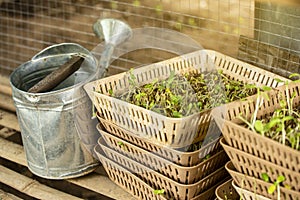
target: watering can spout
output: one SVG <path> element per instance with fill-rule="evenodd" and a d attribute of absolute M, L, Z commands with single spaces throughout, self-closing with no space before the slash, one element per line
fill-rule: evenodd
<path fill-rule="evenodd" d="M 100 61 L 99 64 L 99 77 L 101 78 L 105 76 L 109 65 L 110 63 L 111 57 L 113 54 L 114 48 L 129 39 L 132 35 L 132 31 L 129 25 L 119 20 L 115 19 L 100 19 L 95 22 L 93 26 L 93 30 L 95 34 L 99 39 L 104 40 L 105 44 L 105 48 L 101 55 Z"/>
<path fill-rule="evenodd" d="M 122 43 L 128 39 L 132 36 L 132 32 L 131 28 L 127 24 L 122 21 L 115 19 L 100 19 L 95 22 L 93 26 L 93 30 L 95 34 L 98 38 L 102 39 L 108 44 L 112 44 L 110 45 L 116 46 Z"/>

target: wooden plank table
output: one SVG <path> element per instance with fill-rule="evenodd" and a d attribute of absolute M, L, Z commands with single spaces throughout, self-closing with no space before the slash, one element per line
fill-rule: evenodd
<path fill-rule="evenodd" d="M 136 199 L 109 179 L 101 165 L 93 172 L 82 177 L 65 180 L 47 180 L 34 175 L 28 170 L 24 150 L 21 141 L 20 130 L 11 95 L 11 87 L 7 84 L 9 78 L 1 77 L 0 84 L 0 165 L 0 198 L 5 199 L 84 199 Z"/>

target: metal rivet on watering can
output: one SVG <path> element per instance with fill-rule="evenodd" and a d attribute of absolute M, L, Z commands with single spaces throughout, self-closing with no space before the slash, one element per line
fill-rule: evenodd
<path fill-rule="evenodd" d="M 17 112 L 18 120 L 20 125 L 22 138 L 28 164 L 28 168 L 35 174 L 42 177 L 52 179 L 62 179 L 76 177 L 92 172 L 99 163 L 82 144 L 79 135 L 84 133 L 78 133 L 78 126 L 83 126 L 94 127 L 97 123 L 91 120 L 91 113 L 92 105 L 82 87 L 83 84 L 95 79 L 98 68 L 97 61 L 89 51 L 79 45 L 71 43 L 63 43 L 65 44 L 54 45 L 45 49 L 35 56 L 29 61 L 16 68 L 10 78 L 13 93 L 13 97 Z M 85 56 L 81 68 L 49 92 L 39 93 L 30 93 L 26 91 L 58 67 L 69 60 L 74 55 L 79 53 Z M 90 128 L 86 131 L 98 131 Z"/>

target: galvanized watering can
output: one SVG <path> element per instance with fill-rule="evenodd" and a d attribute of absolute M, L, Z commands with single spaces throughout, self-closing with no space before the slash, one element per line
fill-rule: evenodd
<path fill-rule="evenodd" d="M 96 127 L 97 123 L 96 119 L 92 120 L 92 104 L 82 87 L 86 83 L 98 78 L 98 63 L 94 56 L 87 50 L 78 44 L 68 43 L 64 43 L 46 48 L 27 62 L 18 67 L 11 75 L 10 80 L 13 93 L 13 99 L 16 107 L 18 119 L 20 125 L 22 138 L 28 164 L 28 168 L 35 174 L 41 177 L 52 179 L 62 179 L 76 177 L 92 172 L 99 163 L 84 146 L 85 141 L 81 141 L 80 135 L 89 134 L 87 138 L 92 140 L 98 137 Z M 67 61 L 74 55 L 81 56 L 85 58 L 79 69 L 50 92 L 38 93 L 28 93 L 28 89 L 34 85 L 42 79 L 48 74 Z"/>
<path fill-rule="evenodd" d="M 10 80 L 12 88 L 14 101 L 21 130 L 23 143 L 27 158 L 28 168 L 35 174 L 42 177 L 52 179 L 60 179 L 71 178 L 83 175 L 93 171 L 99 162 L 95 158 L 94 147 L 97 143 L 99 136 L 96 126 L 98 123 L 97 119 L 92 117 L 92 109 L 93 105 L 82 86 L 87 83 L 104 76 L 115 47 L 126 40 L 131 36 L 131 29 L 127 24 L 115 19 L 104 19 L 96 21 L 94 29 L 96 34 L 100 39 L 104 39 L 105 43 L 101 58 L 97 59 L 93 54 L 78 44 L 66 43 L 51 46 L 45 49 L 35 56 L 29 61 L 18 67 L 11 75 Z M 66 79 L 61 79 L 56 86 L 49 91 L 36 93 L 30 90 L 59 69 L 70 68 L 64 65 L 75 58 L 79 56 L 81 61 L 79 69 L 78 67 L 68 75 Z"/>

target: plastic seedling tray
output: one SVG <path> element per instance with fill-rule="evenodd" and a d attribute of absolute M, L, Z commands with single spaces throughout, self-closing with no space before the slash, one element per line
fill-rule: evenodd
<path fill-rule="evenodd" d="M 127 91 L 130 86 L 130 73 L 125 72 L 95 81 L 88 83 L 84 87 L 94 104 L 101 117 L 114 123 L 143 137 L 173 148 L 178 148 L 186 146 L 195 142 L 203 140 L 206 136 L 208 131 L 217 132 L 218 130 L 217 126 L 211 123 L 211 110 L 208 110 L 184 117 L 180 118 L 173 118 L 164 116 L 160 114 L 110 96 L 112 90 L 116 94 Z M 222 70 L 225 75 L 234 80 L 238 80 L 247 83 L 253 83 L 257 85 L 264 85 L 272 87 L 277 87 L 283 83 L 276 81 L 276 77 L 286 82 L 286 79 L 275 74 L 217 52 L 210 50 L 201 50 L 195 52 L 161 62 L 138 68 L 132 72 L 135 76 L 137 81 L 140 86 L 155 80 L 164 80 L 168 78 L 172 72 L 179 74 L 198 70 L 203 73 L 212 69 Z M 232 108 L 229 103 L 227 108 Z"/>

